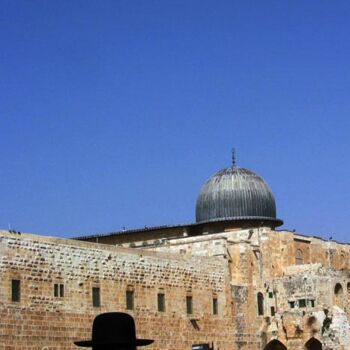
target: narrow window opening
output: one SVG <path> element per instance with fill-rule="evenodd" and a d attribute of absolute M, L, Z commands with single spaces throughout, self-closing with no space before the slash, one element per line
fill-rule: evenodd
<path fill-rule="evenodd" d="M 20 280 L 12 280 L 12 302 L 19 302 L 20 300 L 21 295 Z"/>
<path fill-rule="evenodd" d="M 193 312 L 193 301 L 192 296 L 186 296 L 186 308 L 187 314 L 192 314 Z"/>
<path fill-rule="evenodd" d="M 343 305 L 343 288 L 341 284 L 339 283 L 338 282 L 335 286 L 334 291 L 335 298 L 334 302 L 337 306 L 342 307 Z"/>
<path fill-rule="evenodd" d="M 213 315 L 218 315 L 218 300 L 215 296 L 212 301 L 213 301 L 213 305 L 212 303 L 213 309 Z"/>
<path fill-rule="evenodd" d="M 126 308 L 129 310 L 133 310 L 134 308 L 134 291 L 132 290 L 127 290 L 126 293 Z"/>
<path fill-rule="evenodd" d="M 93 287 L 92 290 L 93 307 L 99 307 L 101 306 L 100 297 L 100 288 L 98 287 Z"/>
<path fill-rule="evenodd" d="M 64 285 L 62 284 L 54 284 L 54 297 L 61 298 L 65 297 L 64 296 Z"/>
<path fill-rule="evenodd" d="M 163 293 L 158 293 L 157 297 L 158 307 L 158 311 L 161 312 L 165 312 L 165 294 Z"/>
<path fill-rule="evenodd" d="M 259 317 L 260 316 L 264 315 L 264 298 L 262 293 L 260 291 L 257 295 L 258 312 Z"/>
<path fill-rule="evenodd" d="M 299 299 L 298 302 L 299 307 L 301 308 L 305 308 L 306 306 L 306 299 Z"/>
<path fill-rule="evenodd" d="M 289 301 L 289 305 L 291 309 L 294 309 L 295 307 L 295 301 Z"/>
<path fill-rule="evenodd" d="M 274 316 L 275 314 L 275 307 L 272 306 L 270 309 L 271 313 L 271 316 Z"/>

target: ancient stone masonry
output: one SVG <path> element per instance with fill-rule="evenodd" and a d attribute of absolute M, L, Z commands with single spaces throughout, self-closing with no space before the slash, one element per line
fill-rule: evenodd
<path fill-rule="evenodd" d="M 342 294 L 337 296 L 336 286 L 346 286 L 349 280 L 349 274 L 343 271 L 336 271 L 335 269 L 322 267 L 320 263 L 311 265 L 300 265 L 297 270 L 294 266 L 289 269 L 289 274 L 283 277 L 273 279 L 271 282 L 273 290 L 272 303 L 276 305 L 276 313 L 275 317 L 271 317 L 269 323 L 266 328 L 267 338 L 280 337 L 285 344 L 292 344 L 301 348 L 306 344 L 309 339 L 313 338 L 317 339 L 330 348 L 337 349 L 335 348 L 347 349 L 349 345 L 349 337 L 348 306 L 349 295 Z"/>
<path fill-rule="evenodd" d="M 275 339 L 290 348 L 304 348 L 305 344 L 318 341 L 333 349 L 347 349 L 346 340 L 349 336 L 349 319 L 350 278 L 346 260 L 349 255 L 349 246 L 333 242 L 325 241 L 315 237 L 305 237 L 289 231 L 277 231 L 266 228 L 234 229 L 225 232 L 193 237 L 184 237 L 168 240 L 166 244 L 148 249 L 176 252 L 180 254 L 221 256 L 227 259 L 231 286 L 231 298 L 235 310 L 233 320 L 234 327 L 235 349 L 261 349 Z M 330 249 L 332 253 L 333 259 L 328 258 Z M 261 304 L 259 312 L 258 298 Z"/>
<path fill-rule="evenodd" d="M 193 343 L 212 342 L 221 349 L 262 349 L 283 344 L 292 350 L 302 348 L 308 344 L 322 344 L 325 349 L 349 349 L 349 325 L 350 276 L 347 264 L 349 246 L 312 237 L 307 238 L 288 231 L 277 231 L 264 227 L 247 229 L 231 229 L 218 233 L 170 238 L 160 244 L 144 244 L 140 250 L 73 240 L 60 239 L 24 234 L 19 235 L 2 230 L 0 237 L 0 326 L 0 347 L 11 349 L 74 349 L 73 339 L 88 338 L 93 316 L 104 311 L 126 311 L 135 316 L 140 336 L 155 338 L 154 349 L 189 349 Z M 165 311 L 158 311 L 157 298 L 159 293 L 165 295 Z M 193 314 L 186 314 L 186 296 L 191 296 L 193 300 Z M 134 298 L 132 310 L 127 310 L 126 291 L 132 292 Z M 218 315 L 213 313 L 213 298 L 218 301 Z M 19 301 L 13 300 L 15 288 L 19 288 Z M 19 281 L 20 286 L 13 285 L 14 281 Z"/>
<path fill-rule="evenodd" d="M 0 242 L 1 259 L 0 264 L 1 287 L 0 292 L 0 311 L 1 319 L 0 348 L 17 349 L 74 349 L 73 340 L 90 336 L 91 321 L 94 315 L 104 311 L 126 311 L 125 293 L 128 288 L 132 289 L 135 295 L 134 310 L 127 310 L 136 317 L 139 334 L 144 337 L 151 337 L 157 340 L 152 348 L 159 349 L 189 348 L 192 343 L 213 341 L 219 343 L 221 348 L 231 348 L 232 342 L 231 317 L 231 305 L 226 305 L 226 290 L 228 286 L 225 273 L 222 267 L 221 258 L 206 258 L 194 257 L 190 259 L 163 253 L 145 252 L 104 245 L 97 245 L 83 242 L 27 235 L 16 235 L 1 231 Z M 20 280 L 20 302 L 11 301 L 11 284 L 13 280 Z M 166 305 L 165 312 L 157 312 L 157 294 L 160 290 L 165 295 Z M 186 315 L 185 293 L 190 293 L 193 297 L 193 315 Z M 100 307 L 92 307 L 92 287 L 100 288 Z M 217 297 L 219 304 L 219 314 L 214 316 L 212 312 L 212 295 Z M 64 297 L 55 297 L 54 284 L 64 285 Z"/>

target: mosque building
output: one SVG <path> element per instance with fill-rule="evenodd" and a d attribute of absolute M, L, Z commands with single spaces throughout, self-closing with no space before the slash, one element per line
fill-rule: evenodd
<path fill-rule="evenodd" d="M 247 169 L 237 167 L 234 162 L 230 167 L 220 170 L 206 181 L 196 200 L 196 223 L 145 228 L 65 239 L 1 230 L 0 235 L 0 349 L 17 350 L 79 349 L 72 342 L 90 337 L 92 320 L 99 313 L 110 311 L 123 311 L 131 314 L 135 319 L 138 337 L 156 340 L 148 349 L 191 350 L 194 344 L 203 344 L 203 349 L 238 350 L 328 349 L 339 350 L 350 349 L 350 296 L 349 245 L 278 229 L 284 223 L 276 216 L 276 205 L 273 193 L 262 177 Z"/>

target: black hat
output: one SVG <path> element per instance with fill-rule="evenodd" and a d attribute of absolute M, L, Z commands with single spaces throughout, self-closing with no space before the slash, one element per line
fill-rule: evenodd
<path fill-rule="evenodd" d="M 129 314 L 118 312 L 111 312 L 109 313 L 103 313 L 96 316 L 93 322 L 92 333 L 92 340 L 78 341 L 74 342 L 77 346 L 86 347 L 117 345 L 129 347 L 143 346 L 151 344 L 155 340 L 145 339 L 136 339 L 136 335 L 134 319 Z"/>

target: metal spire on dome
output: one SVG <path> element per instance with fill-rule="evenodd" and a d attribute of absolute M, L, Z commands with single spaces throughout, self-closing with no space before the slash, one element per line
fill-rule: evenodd
<path fill-rule="evenodd" d="M 236 167 L 236 152 L 235 148 L 232 148 L 232 167 Z"/>

